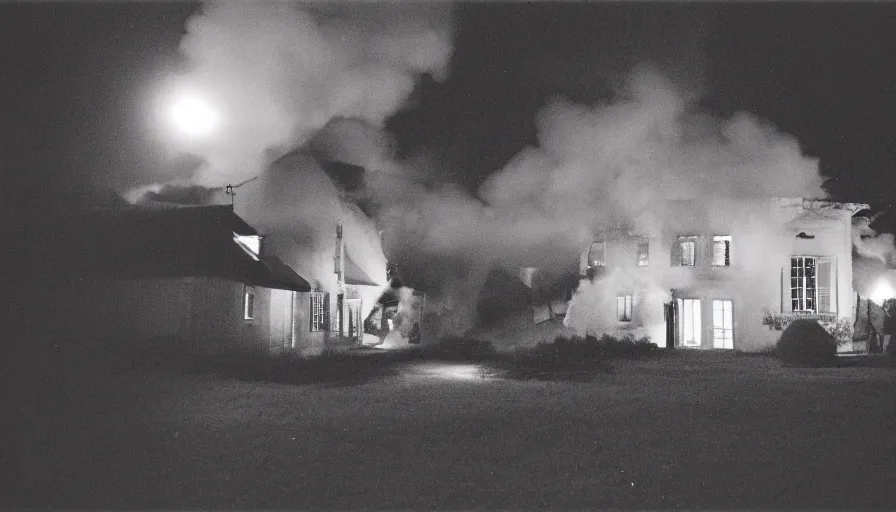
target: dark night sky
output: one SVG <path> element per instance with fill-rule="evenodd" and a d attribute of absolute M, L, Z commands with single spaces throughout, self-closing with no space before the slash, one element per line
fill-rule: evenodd
<path fill-rule="evenodd" d="M 534 116 L 548 98 L 559 94 L 584 103 L 607 100 L 613 85 L 629 67 L 648 59 L 673 76 L 703 90 L 702 103 L 723 116 L 744 109 L 767 119 L 798 138 L 808 154 L 821 158 L 822 173 L 835 179 L 829 188 L 836 199 L 861 201 L 884 207 L 896 192 L 896 26 L 896 4 L 729 4 L 555 3 L 505 4 L 488 3 L 457 6 L 455 48 L 450 77 L 443 84 L 423 79 L 409 106 L 388 123 L 404 153 L 427 150 L 462 171 L 456 179 L 473 186 L 481 175 L 498 168 L 535 137 Z M 177 46 L 195 4 L 157 3 L 54 4 L 0 5 L 0 46 L 3 50 L 1 133 L 4 174 L 12 178 L 3 188 L 19 204 L 37 204 L 90 196 L 86 183 L 121 186 L 134 174 L 161 168 L 172 174 L 191 163 L 187 158 L 159 158 L 160 150 L 151 144 L 146 122 L 153 84 L 179 66 Z"/>

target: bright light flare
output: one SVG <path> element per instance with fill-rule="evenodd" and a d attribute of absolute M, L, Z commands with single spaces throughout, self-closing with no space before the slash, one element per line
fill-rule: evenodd
<path fill-rule="evenodd" d="M 220 114 L 207 100 L 197 95 L 184 95 L 177 98 L 170 104 L 168 113 L 171 121 L 178 130 L 189 137 L 203 137 L 212 134 L 220 124 Z"/>
<path fill-rule="evenodd" d="M 421 368 L 424 374 L 444 379 L 453 380 L 483 380 L 485 377 L 481 366 L 474 364 L 433 364 Z"/>
<path fill-rule="evenodd" d="M 878 305 L 883 305 L 884 301 L 891 298 L 896 298 L 896 291 L 886 278 L 880 277 L 869 295 L 869 298 Z"/>

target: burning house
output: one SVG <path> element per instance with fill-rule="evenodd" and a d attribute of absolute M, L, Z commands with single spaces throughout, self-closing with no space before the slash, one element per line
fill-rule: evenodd
<path fill-rule="evenodd" d="M 580 332 L 649 335 L 655 341 L 668 346 L 759 351 L 774 343 L 785 325 L 794 318 L 812 318 L 829 327 L 844 323 L 851 326 L 857 314 L 853 283 L 852 234 L 853 216 L 868 205 L 797 198 L 771 198 L 764 200 L 713 199 L 674 201 L 664 206 L 664 218 L 642 223 L 656 228 L 647 232 L 621 228 L 606 231 L 581 253 L 580 268 L 582 280 L 569 305 L 566 324 Z M 853 350 L 853 346 L 846 342 L 840 350 Z"/>

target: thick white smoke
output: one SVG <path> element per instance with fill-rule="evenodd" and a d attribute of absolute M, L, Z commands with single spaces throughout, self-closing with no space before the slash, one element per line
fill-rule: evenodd
<path fill-rule="evenodd" d="M 280 150 L 281 154 L 301 145 L 335 117 L 357 118 L 379 125 L 405 102 L 420 74 L 444 75 L 452 49 L 450 11 L 445 5 L 301 4 L 290 2 L 231 2 L 208 3 L 189 22 L 181 47 L 189 71 L 166 84 L 160 111 L 185 92 L 205 98 L 219 115 L 221 123 L 210 136 L 191 139 L 173 133 L 169 140 L 176 149 L 198 155 L 206 162 L 191 179 L 195 183 L 212 186 L 255 176 L 267 163 L 270 149 Z"/>
<path fill-rule="evenodd" d="M 392 192 L 381 213 L 389 243 L 422 282 L 442 290 L 445 299 L 462 318 L 450 321 L 455 326 L 471 326 L 469 303 L 484 282 L 486 269 L 497 266 L 513 271 L 520 266 L 535 266 L 551 272 L 577 266 L 578 254 L 604 229 L 621 228 L 643 233 L 658 233 L 669 201 L 702 198 L 760 199 L 775 196 L 824 197 L 816 160 L 803 155 L 796 140 L 746 112 L 720 120 L 685 99 L 665 77 L 647 65 L 636 68 L 614 101 L 597 106 L 579 105 L 558 98 L 543 108 L 538 119 L 538 146 L 524 149 L 501 170 L 491 175 L 474 196 L 450 185 L 404 185 L 400 188 L 384 187 Z M 733 211 L 724 200 L 701 220 L 730 217 Z M 754 222 L 757 234 L 773 228 L 749 217 L 749 208 L 741 212 L 744 222 Z M 605 297 L 582 297 L 579 304 L 604 301 Z M 383 173 L 382 181 L 396 180 L 397 173 Z M 773 244 L 774 235 L 757 238 Z M 598 320 L 579 317 L 586 325 Z M 579 312 L 594 309 L 579 306 Z M 570 310 L 572 324 L 578 321 Z"/>

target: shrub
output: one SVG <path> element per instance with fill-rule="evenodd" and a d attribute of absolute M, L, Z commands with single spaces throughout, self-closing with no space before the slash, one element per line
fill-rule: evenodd
<path fill-rule="evenodd" d="M 831 334 L 815 320 L 805 319 L 796 319 L 791 322 L 783 332 L 776 345 L 777 355 L 785 364 L 799 366 L 828 366 L 836 363 L 837 342 Z"/>

